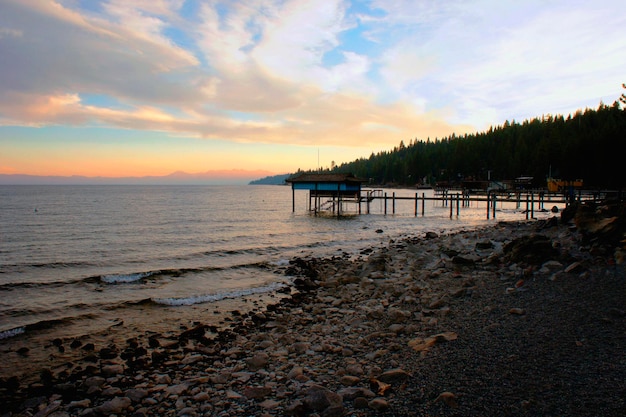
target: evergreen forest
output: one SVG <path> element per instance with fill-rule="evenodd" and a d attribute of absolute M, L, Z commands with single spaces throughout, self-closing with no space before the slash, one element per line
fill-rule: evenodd
<path fill-rule="evenodd" d="M 566 117 L 549 115 L 519 123 L 506 121 L 503 125 L 491 128 L 486 132 L 447 137 L 439 139 L 415 139 L 406 144 L 402 142 L 392 150 L 382 152 L 325 170 L 325 172 L 349 172 L 374 184 L 406 186 L 414 186 L 419 184 L 434 185 L 438 182 L 457 183 L 461 181 L 512 180 L 519 177 L 533 177 L 532 186 L 545 187 L 548 175 L 565 180 L 583 179 L 585 188 L 622 189 L 626 184 L 626 111 L 620 107 L 620 100 L 611 105 L 600 104 L 597 109 L 580 110 Z"/>

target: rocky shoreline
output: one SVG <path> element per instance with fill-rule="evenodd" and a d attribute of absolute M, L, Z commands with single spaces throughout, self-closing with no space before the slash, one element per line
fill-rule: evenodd
<path fill-rule="evenodd" d="M 386 247 L 368 250 L 355 260 L 343 255 L 325 259 L 294 259 L 284 273 L 300 277 L 281 301 L 246 313 L 234 314 L 231 328 L 222 331 L 201 323 L 172 339 L 143 335 L 128 340 L 125 346 L 71 346 L 71 341 L 55 341 L 64 348 L 86 351 L 80 364 L 69 369 L 42 370 L 39 381 L 24 387 L 16 377 L 0 380 L 0 416 L 92 416 L 115 415 L 156 416 L 398 416 L 431 415 L 452 416 L 519 415 L 626 416 L 626 277 L 623 259 L 624 231 L 623 208 L 583 207 L 547 221 L 500 223 L 490 227 L 438 236 L 433 233 L 390 241 Z"/>

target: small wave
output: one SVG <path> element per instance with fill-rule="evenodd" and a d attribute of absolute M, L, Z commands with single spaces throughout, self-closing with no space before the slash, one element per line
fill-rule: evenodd
<path fill-rule="evenodd" d="M 271 265 L 280 267 L 289 266 L 290 264 L 290 260 L 288 259 L 279 259 L 281 260 L 277 260 L 271 263 Z"/>
<path fill-rule="evenodd" d="M 71 317 L 67 317 L 63 318 L 46 320 L 42 320 L 28 325 L 26 327 L 29 331 L 36 330 L 49 329 L 49 328 L 71 322 L 75 318 Z"/>
<path fill-rule="evenodd" d="M 225 299 L 238 298 L 250 295 L 271 292 L 287 286 L 285 283 L 277 282 L 264 286 L 238 290 L 220 293 L 200 295 L 188 297 L 178 298 L 173 297 L 169 298 L 153 298 L 152 301 L 157 304 L 172 306 L 184 306 L 217 301 Z"/>
<path fill-rule="evenodd" d="M 29 263 L 25 262 L 21 263 L 8 263 L 2 265 L 2 270 L 8 272 L 22 272 L 30 268 L 39 269 L 43 269 L 47 268 L 51 269 L 74 268 L 88 267 L 97 266 L 97 264 L 92 262 L 82 261 L 67 261 L 65 262 L 51 262 Z"/>
<path fill-rule="evenodd" d="M 9 338 L 25 333 L 25 327 L 20 327 L 16 328 L 0 332 L 0 340 L 8 339 Z"/>
<path fill-rule="evenodd" d="M 157 272 L 141 272 L 143 273 L 125 274 L 117 274 L 107 275 L 100 277 L 100 281 L 107 284 L 133 283 L 155 274 Z"/>
<path fill-rule="evenodd" d="M 43 281 L 21 282 L 12 282 L 4 284 L 0 284 L 0 291 L 9 291 L 18 289 L 43 288 L 52 288 L 57 287 L 68 286 L 76 284 L 88 280 L 84 279 L 72 279 L 64 281 Z"/>
<path fill-rule="evenodd" d="M 215 267 L 177 268 L 124 274 L 112 274 L 94 277 L 86 279 L 86 281 L 98 281 L 107 284 L 118 284 L 133 283 L 149 277 L 165 276 L 172 277 L 179 277 L 191 273 L 197 273 L 210 271 L 235 270 L 243 268 L 255 267 L 258 268 L 267 268 L 266 264 L 262 262 L 255 262 L 257 263 L 252 263 L 237 265 L 226 267 Z"/>
<path fill-rule="evenodd" d="M 86 314 L 70 315 L 62 317 L 49 319 L 45 320 L 41 320 L 24 326 L 24 330 L 28 332 L 34 331 L 45 330 L 51 329 L 51 328 L 65 325 L 82 320 L 91 320 L 95 319 L 99 316 L 90 312 Z"/>

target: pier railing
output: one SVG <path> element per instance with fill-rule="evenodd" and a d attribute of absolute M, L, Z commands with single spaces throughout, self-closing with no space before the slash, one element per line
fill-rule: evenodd
<path fill-rule="evenodd" d="M 413 195 L 406 195 L 406 191 L 400 195 L 380 189 L 363 189 L 361 193 L 337 194 L 318 192 L 309 195 L 309 211 L 317 215 L 327 213 L 338 217 L 354 214 L 361 214 L 364 208 L 366 214 L 380 213 L 385 215 L 392 214 L 397 214 L 397 204 L 402 206 L 401 214 L 405 215 L 409 213 L 407 209 L 407 202 L 413 202 L 412 209 L 414 216 L 425 216 L 427 212 L 426 203 L 431 202 L 433 207 L 448 208 L 450 218 L 461 216 L 462 209 L 472 207 L 473 216 L 483 207 L 487 219 L 496 219 L 497 209 L 510 208 L 513 203 L 516 210 L 521 210 L 525 215 L 526 219 L 535 219 L 535 212 L 551 210 L 555 206 L 566 206 L 577 201 L 604 200 L 608 198 L 624 198 L 623 193 L 614 191 L 587 191 L 579 190 L 574 193 L 567 194 L 551 192 L 542 189 L 534 190 L 474 190 L 452 189 L 437 189 L 431 194 L 427 196 L 425 192 L 417 192 Z"/>
<path fill-rule="evenodd" d="M 522 190 L 508 191 L 496 190 L 479 192 L 463 190 L 440 189 L 435 191 L 434 196 L 428 196 L 424 193 L 416 193 L 412 196 L 399 196 L 394 192 L 390 194 L 381 190 L 368 190 L 366 196 L 362 196 L 359 202 L 358 212 L 361 213 L 361 202 L 366 203 L 366 213 L 370 214 L 372 210 L 372 203 L 378 200 L 382 202 L 382 214 L 396 214 L 396 201 L 414 201 L 414 216 L 424 216 L 426 212 L 426 202 L 428 201 L 440 207 L 449 207 L 449 217 L 460 216 L 462 207 L 470 207 L 474 202 L 476 206 L 484 205 L 487 219 L 496 218 L 496 209 L 504 204 L 515 204 L 515 209 L 523 209 L 527 219 L 533 219 L 536 211 L 545 211 L 547 205 L 567 205 L 575 201 L 601 200 L 606 197 L 607 192 L 578 191 L 575 195 L 566 196 L 561 193 L 551 193 L 544 190 Z"/>

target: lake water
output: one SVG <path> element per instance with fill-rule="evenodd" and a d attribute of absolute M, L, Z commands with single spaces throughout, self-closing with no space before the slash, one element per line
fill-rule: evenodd
<path fill-rule="evenodd" d="M 253 301 L 255 305 L 274 296 L 276 290 L 288 284 L 291 278 L 284 274 L 284 266 L 295 256 L 358 256 L 362 249 L 384 245 L 393 237 L 421 235 L 426 231 L 442 232 L 491 224 L 494 220 L 487 221 L 485 207 L 462 208 L 460 217 L 449 219 L 449 209 L 427 201 L 425 216 L 414 216 L 414 201 L 396 201 L 396 214 L 384 215 L 381 201 L 372 203 L 370 214 L 338 218 L 311 215 L 307 212 L 308 196 L 305 191 L 295 192 L 296 209 L 293 213 L 291 187 L 270 186 L 0 186 L 0 350 L 14 356 L 15 346 L 45 344 L 54 338 L 89 337 L 103 342 L 112 337 L 124 338 L 147 331 L 179 333 L 182 326 L 223 320 L 225 313 Z M 513 206 L 498 210 L 497 220 L 525 219 L 520 210 Z M 12 373 L 18 362 L 6 360 L 0 366 L 0 376 Z M 388 195 L 415 196 L 415 190 L 384 190 Z"/>

